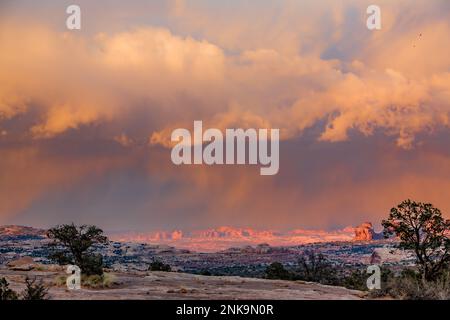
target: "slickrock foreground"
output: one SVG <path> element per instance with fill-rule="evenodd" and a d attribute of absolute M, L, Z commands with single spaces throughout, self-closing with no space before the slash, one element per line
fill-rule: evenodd
<path fill-rule="evenodd" d="M 329 300 L 354 300 L 364 298 L 364 293 L 355 290 L 298 281 L 269 280 L 228 276 L 204 276 L 173 272 L 112 273 L 116 283 L 112 288 L 102 289 L 83 289 L 76 291 L 68 291 L 65 286 L 55 286 L 55 279 L 65 273 L 61 272 L 37 271 L 21 271 L 6 269 L 0 269 L 0 277 L 6 277 L 10 283 L 11 289 L 20 292 L 24 287 L 23 283 L 26 276 L 42 279 L 46 285 L 50 286 L 49 295 L 51 299 L 75 299 L 79 300 L 90 299 L 100 300 L 109 299 L 217 299 L 309 299 L 316 300 L 320 299 Z"/>

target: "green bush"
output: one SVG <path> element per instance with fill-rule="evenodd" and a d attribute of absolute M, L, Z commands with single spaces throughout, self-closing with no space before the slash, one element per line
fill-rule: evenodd
<path fill-rule="evenodd" d="M 333 268 L 332 264 L 326 259 L 324 255 L 320 253 L 316 253 L 311 250 L 307 250 L 299 257 L 298 262 L 298 267 L 295 274 L 296 278 L 301 280 L 329 284 L 333 282 L 334 275 Z"/>
<path fill-rule="evenodd" d="M 343 271 L 340 272 L 341 276 L 339 276 L 338 281 L 338 285 L 354 290 L 366 291 L 369 290 L 367 286 L 367 280 L 369 276 L 365 267 L 361 269 L 357 269 L 352 271 L 349 275 L 345 275 Z M 393 278 L 394 274 L 390 269 L 386 267 L 381 267 L 381 287 L 385 288 L 391 279 Z M 383 290 L 379 289 L 371 292 L 373 297 L 380 296 L 381 291 Z"/>
<path fill-rule="evenodd" d="M 368 290 L 367 286 L 367 282 L 368 274 L 364 271 L 366 270 L 353 270 L 349 276 L 344 276 L 342 277 L 340 285 L 341 285 L 346 288 L 354 290 L 358 290 L 363 291 Z"/>
<path fill-rule="evenodd" d="M 109 273 L 104 273 L 101 275 L 81 275 L 81 286 L 92 289 L 99 289 L 110 288 L 114 286 L 119 284 L 115 276 Z M 56 286 L 66 286 L 67 276 L 65 275 L 62 275 L 55 277 L 54 282 Z"/>
<path fill-rule="evenodd" d="M 292 280 L 293 278 L 293 274 L 284 268 L 284 267 L 281 263 L 277 262 L 274 262 L 268 266 L 265 271 L 266 278 L 269 279 Z"/>
<path fill-rule="evenodd" d="M 36 282 L 36 278 L 32 280 L 27 277 L 25 280 L 26 287 L 22 295 L 23 300 L 45 300 L 47 296 L 48 292 L 48 288 L 43 285 L 42 281 Z"/>
<path fill-rule="evenodd" d="M 17 293 L 10 289 L 8 281 L 3 277 L 1 278 L 0 279 L 0 300 L 16 300 L 19 298 L 18 297 Z"/>
<path fill-rule="evenodd" d="M 200 275 L 207 276 L 212 276 L 212 273 L 208 270 L 204 269 L 200 271 Z"/>
<path fill-rule="evenodd" d="M 84 255 L 78 266 L 79 266 L 83 274 L 88 275 L 102 275 L 103 273 L 103 257 L 99 254 L 88 254 Z"/>
<path fill-rule="evenodd" d="M 158 260 L 154 260 L 150 265 L 148 269 L 150 271 L 161 271 L 170 272 L 171 270 L 171 269 L 170 265 L 164 263 Z"/>
<path fill-rule="evenodd" d="M 386 282 L 382 281 L 382 288 L 379 290 L 375 290 L 370 293 L 370 296 L 374 298 L 388 296 L 396 299 L 409 300 L 450 300 L 450 275 L 449 271 L 443 273 L 438 279 L 431 281 L 424 280 L 419 272 L 411 269 L 404 269 L 399 276 L 390 276 Z"/>
<path fill-rule="evenodd" d="M 91 275 L 89 276 L 83 275 L 81 279 L 81 285 L 88 288 L 95 289 L 99 289 L 110 288 L 116 284 L 117 284 L 115 276 L 107 273 L 103 273 L 102 275 Z"/>

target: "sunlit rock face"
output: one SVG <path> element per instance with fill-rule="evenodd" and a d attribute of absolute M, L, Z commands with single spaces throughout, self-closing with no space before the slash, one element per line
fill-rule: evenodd
<path fill-rule="evenodd" d="M 354 240 L 357 241 L 369 241 L 383 239 L 383 235 L 380 233 L 376 233 L 371 222 L 364 222 L 359 226 L 354 229 L 355 235 Z"/>
<path fill-rule="evenodd" d="M 273 230 L 258 230 L 250 228 L 239 228 L 227 226 L 220 226 L 220 227 L 201 230 L 185 231 L 176 230 L 174 231 L 161 231 L 142 233 L 128 232 L 117 234 L 111 234 L 110 239 L 123 242 L 134 242 L 158 244 L 165 244 L 179 248 L 185 248 L 196 251 L 203 252 L 214 252 L 239 247 L 257 246 L 257 248 L 246 248 L 252 252 L 255 250 L 261 252 L 267 250 L 267 246 L 260 244 L 267 244 L 270 246 L 292 246 L 311 243 L 316 243 L 338 241 L 352 241 L 354 230 L 353 226 L 331 231 L 321 230 L 314 230 L 296 229 L 284 232 Z"/>
<path fill-rule="evenodd" d="M 0 239 L 12 238 L 27 238 L 25 237 L 34 238 L 38 238 L 45 237 L 46 235 L 46 230 L 34 228 L 33 227 L 13 225 L 3 225 L 5 226 L 0 226 Z"/>

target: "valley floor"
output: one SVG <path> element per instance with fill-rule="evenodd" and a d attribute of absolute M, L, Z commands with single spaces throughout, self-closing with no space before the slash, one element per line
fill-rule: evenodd
<path fill-rule="evenodd" d="M 64 285 L 57 286 L 55 279 L 65 274 L 61 271 L 18 271 L 7 269 L 0 269 L 0 277 L 6 277 L 12 289 L 19 292 L 24 289 L 24 280 L 26 276 L 43 280 L 46 285 L 50 287 L 49 294 L 51 299 L 81 300 L 90 299 L 96 300 L 117 299 L 133 299 L 137 300 L 148 299 L 228 299 L 232 300 L 241 299 L 298 299 L 317 300 L 321 299 L 328 300 L 352 300 L 364 298 L 364 293 L 359 291 L 351 290 L 344 288 L 297 281 L 270 280 L 229 276 L 203 276 L 183 273 L 171 272 L 111 273 L 116 283 L 111 288 L 101 289 L 95 289 L 67 290 Z"/>

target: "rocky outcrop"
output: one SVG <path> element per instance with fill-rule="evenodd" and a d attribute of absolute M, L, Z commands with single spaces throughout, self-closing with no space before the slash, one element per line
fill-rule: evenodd
<path fill-rule="evenodd" d="M 42 271 L 57 272 L 65 270 L 65 266 L 62 266 L 54 264 L 43 264 L 35 261 L 32 257 L 26 256 L 13 260 L 9 261 L 6 265 L 9 270 L 18 271 Z"/>
<path fill-rule="evenodd" d="M 383 239 L 383 234 L 375 232 L 373 226 L 371 222 L 367 222 L 363 223 L 354 229 L 355 234 L 354 241 L 367 241 L 378 240 Z"/>
<path fill-rule="evenodd" d="M 188 299 L 203 300 L 279 300 L 356 300 L 363 299 L 366 294 L 360 291 L 308 282 L 260 279 L 232 276 L 205 276 L 175 272 L 163 272 L 157 271 L 124 273 L 118 272 L 107 274 L 116 282 L 122 285 L 113 288 L 89 289 L 82 286 L 81 290 L 67 290 L 66 284 L 56 285 L 55 280 L 59 277 L 53 272 L 29 271 L 25 276 L 23 272 L 0 269 L 0 277 L 7 277 L 11 289 L 21 292 L 26 275 L 31 278 L 38 277 L 49 287 L 49 297 L 53 300 L 121 300 L 127 299 L 134 300 L 169 300 L 173 299 L 182 300 Z M 59 276 L 66 276 L 66 272 L 60 271 Z"/>
<path fill-rule="evenodd" d="M 30 257 L 24 257 L 8 262 L 7 265 L 11 270 L 20 271 L 29 271 L 34 269 L 35 265 L 34 260 Z"/>
<path fill-rule="evenodd" d="M 26 239 L 38 239 L 46 237 L 46 230 L 29 227 L 25 226 L 9 225 L 5 225 L 0 227 L 0 239 L 6 240 L 9 239 L 15 239 L 19 240 Z"/>
<path fill-rule="evenodd" d="M 388 247 L 382 247 L 380 248 L 375 248 L 372 253 L 370 259 L 370 264 L 381 264 L 385 263 L 396 264 L 410 265 L 414 265 L 415 261 L 415 256 L 413 252 L 409 250 L 404 250 L 396 248 Z"/>

